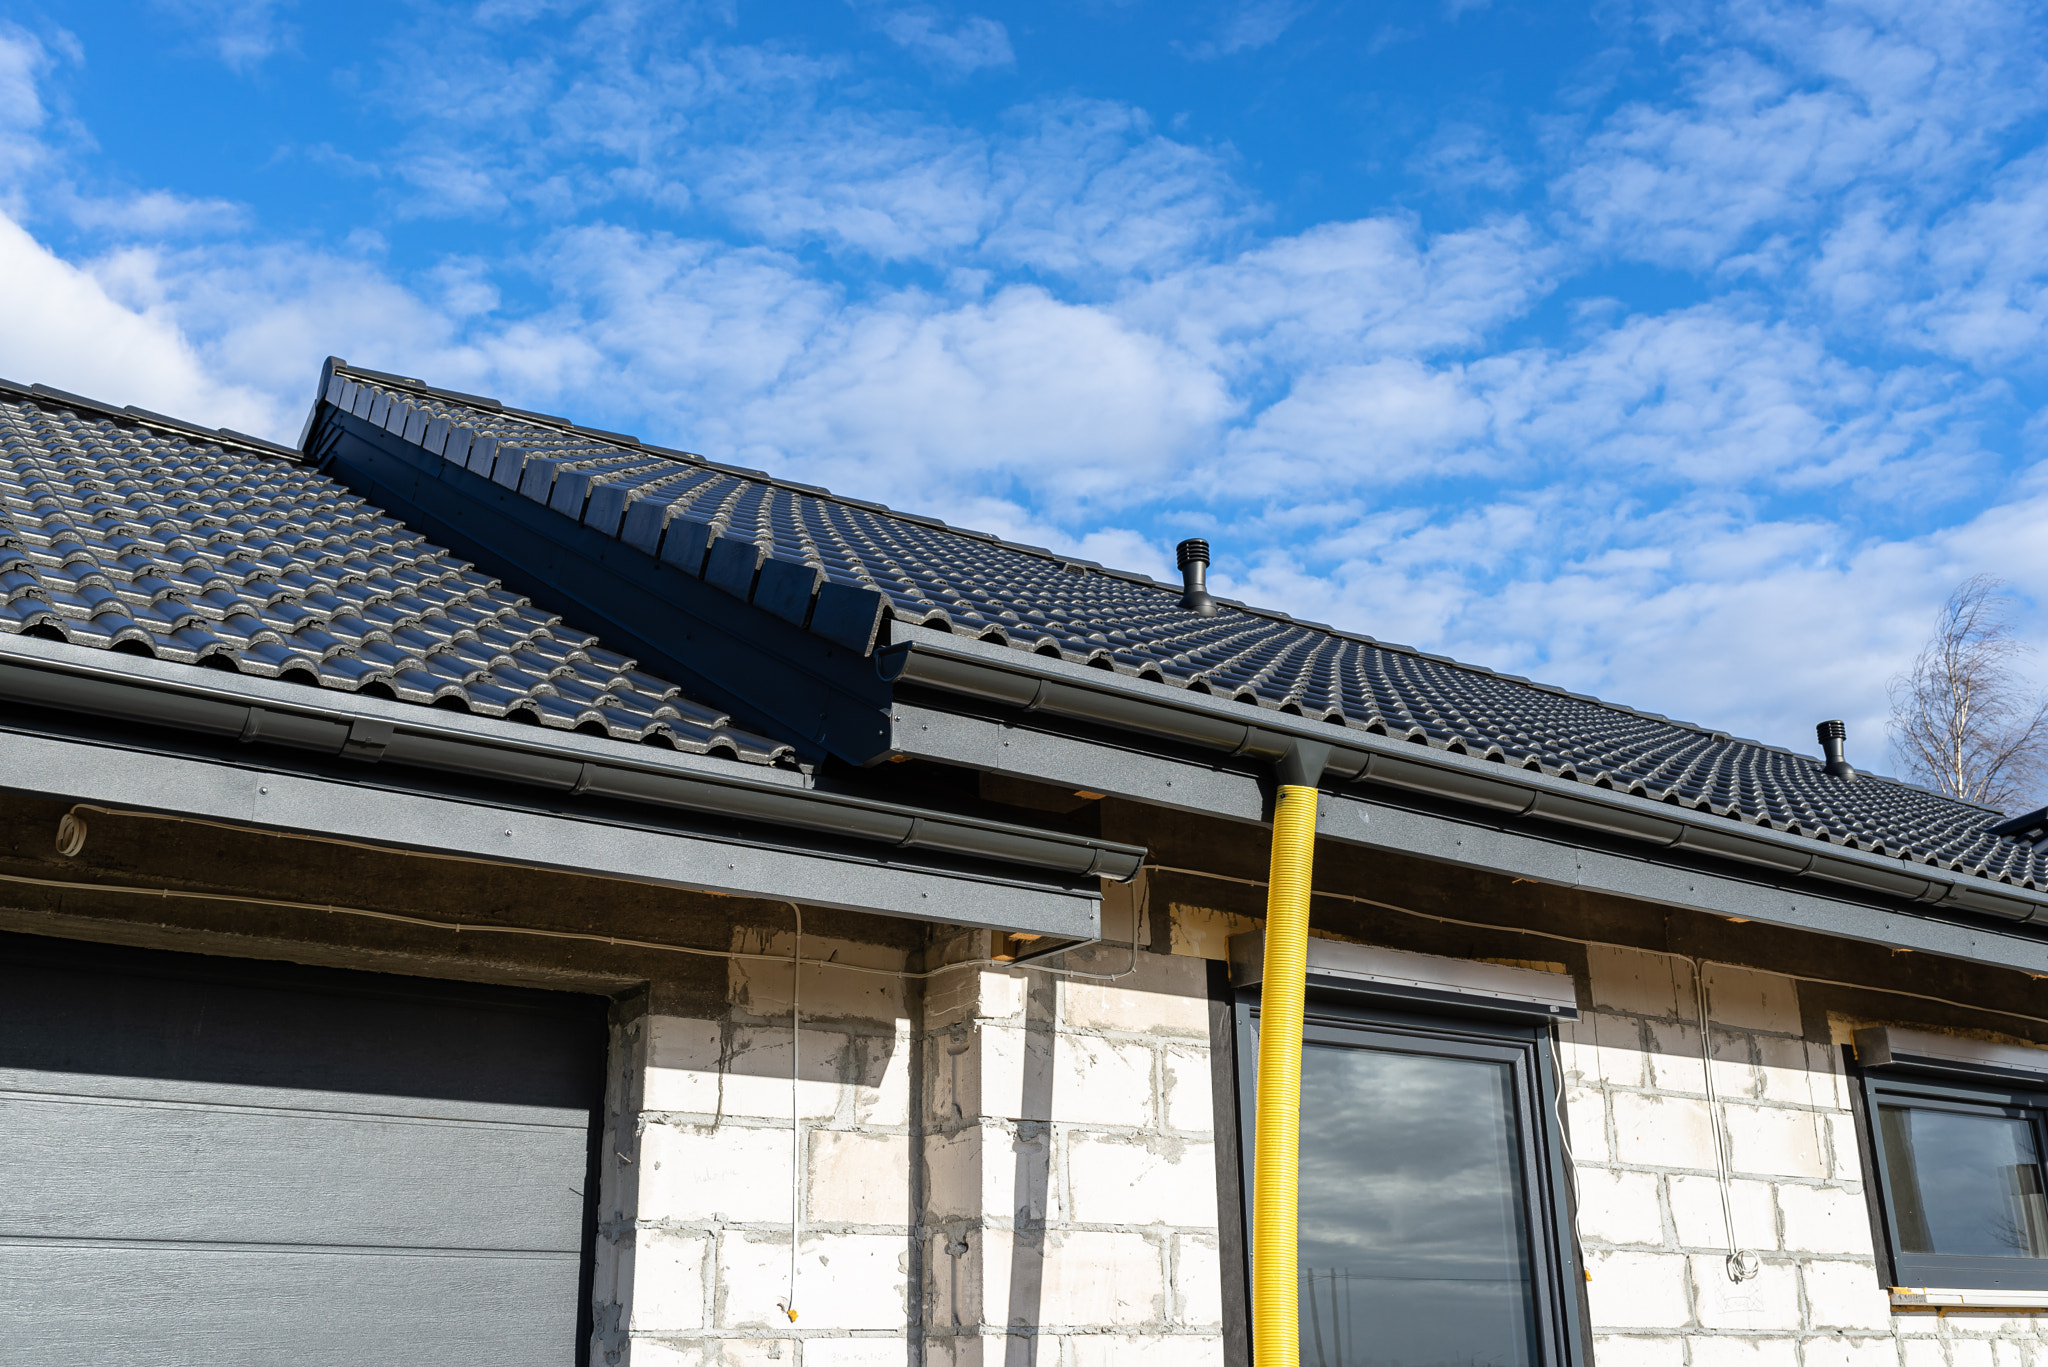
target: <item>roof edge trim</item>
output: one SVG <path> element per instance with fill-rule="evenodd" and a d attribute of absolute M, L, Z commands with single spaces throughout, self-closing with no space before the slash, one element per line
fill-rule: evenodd
<path fill-rule="evenodd" d="M 1038 711 L 1266 763 L 1280 759 L 1294 737 L 1332 746 L 1326 781 L 1385 784 L 1514 815 L 1530 816 L 1670 848 L 1712 855 L 1855 887 L 1940 908 L 1959 909 L 2015 921 L 2048 920 L 2048 896 L 2018 887 L 1785 833 L 1623 793 L 1265 710 L 1252 720 L 1226 710 L 1230 705 L 1195 693 L 1164 699 L 1138 690 L 1137 681 L 920 630 L 889 661 L 901 680 L 1026 711 Z"/>
<path fill-rule="evenodd" d="M 1146 852 L 1140 847 L 817 791 L 800 780 L 775 782 L 749 772 L 717 773 L 711 760 L 674 764 L 596 750 L 596 743 L 543 733 L 510 737 L 472 719 L 441 719 L 421 708 L 350 696 L 298 695 L 296 685 L 231 676 L 190 682 L 139 669 L 112 667 L 102 652 L 34 639 L 0 638 L 0 698 L 19 703 L 373 763 L 391 763 L 467 777 L 758 822 L 910 850 L 1047 870 L 1070 878 L 1105 877 L 1124 882 L 1135 876 Z M 122 665 L 185 668 L 119 656 Z"/>

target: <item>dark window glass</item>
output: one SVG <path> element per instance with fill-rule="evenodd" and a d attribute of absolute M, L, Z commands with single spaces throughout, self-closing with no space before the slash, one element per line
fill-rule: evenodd
<path fill-rule="evenodd" d="M 1897 1242 L 1902 1253 L 2015 1258 L 2048 1258 L 2048 1199 L 2044 1199 L 2040 1154 L 2032 1123 L 2019 1117 L 1887 1104 L 1878 1108 L 1885 1173 L 1891 1194 Z"/>
<path fill-rule="evenodd" d="M 1303 1367 L 1536 1367 L 1539 1349 L 1525 1174 L 1511 1063 L 1311 1043 L 1304 1051 L 1300 1191 L 1301 1342 Z"/>

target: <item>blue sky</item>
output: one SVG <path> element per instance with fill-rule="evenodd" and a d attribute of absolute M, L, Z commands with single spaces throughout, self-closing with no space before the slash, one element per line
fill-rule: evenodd
<path fill-rule="evenodd" d="M 2031 638 L 2048 636 L 2032 598 L 2048 578 L 2048 28 L 2039 7 L 1980 3 L 1369 4 L 1324 0 L 950 4 L 357 3 L 342 10 L 276 0 L 0 4 L 0 374 L 293 439 L 324 355 L 411 374 L 1166 577 L 1178 538 L 1207 535 L 1224 589 L 1251 601 L 1809 751 L 1817 719 L 1849 718 L 1852 758 L 1884 769 L 1885 680 L 1906 665 L 1949 587 L 1980 570 L 2017 582 Z"/>

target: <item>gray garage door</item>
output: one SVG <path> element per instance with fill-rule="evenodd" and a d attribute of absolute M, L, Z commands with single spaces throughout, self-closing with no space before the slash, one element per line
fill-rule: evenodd
<path fill-rule="evenodd" d="M 0 937 L 0 1361 L 122 1364 L 563 1364 L 581 1361 L 587 1299 L 593 1125 L 601 1105 L 605 1030 L 602 1000 L 210 957 L 128 950 L 36 937 Z"/>

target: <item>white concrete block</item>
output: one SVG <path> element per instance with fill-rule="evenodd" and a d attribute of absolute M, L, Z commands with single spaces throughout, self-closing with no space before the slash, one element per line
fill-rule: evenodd
<path fill-rule="evenodd" d="M 907 1136 L 824 1130 L 808 1132 L 808 1220 L 822 1224 L 843 1223 L 905 1227 L 911 1222 L 910 1195 L 911 1141 Z"/>
<path fill-rule="evenodd" d="M 1065 1171 L 1074 1221 L 1091 1224 L 1156 1224 L 1214 1230 L 1217 1223 L 1217 1185 L 1213 1144 L 1205 1142 L 1148 1136 L 1130 1137 L 1075 1133 L 1064 1138 Z"/>
<path fill-rule="evenodd" d="M 909 1026 L 904 1003 L 905 984 L 903 978 L 856 971 L 833 964 L 902 971 L 908 956 L 901 950 L 830 937 L 806 935 L 801 950 L 806 963 L 796 981 L 805 1019 L 852 1021 Z M 791 1008 L 792 965 L 787 961 L 728 960 L 728 998 L 735 1010 L 770 1021 L 787 1019 Z M 788 956 L 793 948 L 793 932 L 788 928 L 766 933 L 761 927 L 736 930 L 732 947 L 738 952 Z M 832 960 L 830 964 L 807 961 Z"/>
<path fill-rule="evenodd" d="M 1026 992 L 1032 975 L 1026 970 L 961 969 L 943 973 L 928 981 L 926 989 L 924 1029 L 938 1030 L 973 1019 L 1023 1022 Z"/>
<path fill-rule="evenodd" d="M 1867 1200 L 1860 1192 L 1852 1193 L 1838 1187 L 1809 1187 L 1787 1184 L 1776 1189 L 1783 1218 L 1785 1246 L 1793 1251 L 1875 1257 Z"/>
<path fill-rule="evenodd" d="M 1172 1044 L 1162 1052 L 1166 1128 L 1181 1132 L 1206 1134 L 1213 1133 L 1215 1121 L 1215 1085 L 1209 1049 Z"/>
<path fill-rule="evenodd" d="M 1768 1035 L 1755 1035 L 1760 1060 L 1758 1071 L 1761 1086 L 1758 1094 L 1764 1099 L 1804 1106 L 1832 1107 L 1834 1099 L 1833 1079 L 1823 1071 L 1816 1077 L 1812 1052 L 1807 1041 Z"/>
<path fill-rule="evenodd" d="M 1009 1231 L 991 1229 L 970 1232 L 963 1240 L 968 1250 L 961 1255 L 932 1257 L 935 1306 L 967 1328 L 1037 1325 L 1047 1330 L 1103 1328 L 1161 1322 L 1165 1317 L 1165 1286 L 1161 1246 L 1141 1235 L 1123 1232 L 1056 1230 L 1044 1232 L 1042 1247 L 1028 1238 L 1019 1243 Z"/>
<path fill-rule="evenodd" d="M 1645 1056 L 1650 1068 L 1648 1085 L 1666 1092 L 1704 1096 L 1705 1086 L 1697 1025 L 1680 1022 L 1657 1022 L 1648 1027 L 1651 1047 Z"/>
<path fill-rule="evenodd" d="M 1797 982 L 1785 976 L 1716 964 L 1706 966 L 1705 973 L 1710 1017 L 1717 1026 L 1798 1036 L 1801 1032 Z"/>
<path fill-rule="evenodd" d="M 1175 1324 L 1196 1327 L 1221 1326 L 1223 1319 L 1221 1265 L 1217 1239 L 1206 1236 L 1178 1235 L 1173 1241 L 1173 1315 Z"/>
<path fill-rule="evenodd" d="M 650 1056 L 644 1091 L 644 1108 L 650 1111 L 682 1112 L 708 1116 L 786 1118 L 791 1108 L 791 1038 L 787 1028 L 735 1027 L 726 1035 L 718 1022 L 650 1016 Z M 834 1031 L 802 1031 L 797 1091 L 802 1116 L 821 1119 L 837 1113 L 843 1091 L 842 1070 L 848 1047 L 847 1037 Z"/>
<path fill-rule="evenodd" d="M 1941 1338 L 1931 1337 L 1902 1337 L 1898 1340 L 1900 1367 L 1948 1367 L 1946 1344 Z M 1901 1317 L 1901 1324 L 1921 1327 L 1917 1317 Z M 1938 1330 L 1939 1323 L 1930 1316 L 1926 1320 Z"/>
<path fill-rule="evenodd" d="M 960 1052 L 961 1040 L 952 1034 L 937 1036 L 933 1087 L 941 1109 L 940 1119 L 984 1117 L 1041 1121 L 1057 1119 L 1078 1123 L 1143 1128 L 1154 1123 L 1154 1051 L 1146 1042 L 1112 1039 L 1090 1034 L 1062 1034 L 1003 1025 L 971 1026 Z"/>
<path fill-rule="evenodd" d="M 1896 1341 L 1888 1337 L 1854 1338 L 1836 1335 L 1809 1337 L 1801 1344 L 1803 1367 L 1899 1367 L 1899 1349 Z"/>
<path fill-rule="evenodd" d="M 1716 1162 L 1713 1136 L 1708 1121 L 1708 1111 L 1705 1100 L 1618 1092 L 1609 1097 L 1615 1128 L 1615 1156 L 1620 1162 L 1650 1166 L 1713 1168 Z"/>
<path fill-rule="evenodd" d="M 1754 1277 L 1739 1283 L 1729 1279 L 1725 1254 L 1691 1255 L 1690 1260 L 1696 1312 L 1700 1324 L 1706 1328 L 1756 1331 L 1795 1330 L 1801 1327 L 1798 1279 L 1793 1265 L 1765 1262 Z"/>
<path fill-rule="evenodd" d="M 1062 1027 L 1069 1029 L 1092 1029 L 1208 1038 L 1207 963 L 1204 959 L 1140 952 L 1138 970 L 1129 977 L 1112 983 L 1063 978 L 1059 986 Z M 1122 950 L 1103 955 L 1099 971 L 1113 971 L 1128 960 Z"/>
<path fill-rule="evenodd" d="M 1683 961 L 1662 955 L 1615 946 L 1591 945 L 1587 950 L 1592 1001 L 1595 1007 L 1661 1018 L 1680 1017 L 1679 1002 L 1690 998 L 1691 988 L 1690 969 Z M 1681 987 L 1688 996 L 1681 998 Z"/>
<path fill-rule="evenodd" d="M 1604 1244 L 1662 1245 L 1665 1241 L 1658 1194 L 1658 1179 L 1655 1174 L 1591 1169 L 1578 1173 L 1578 1223 L 1582 1238 Z"/>
<path fill-rule="evenodd" d="M 886 1337 L 809 1338 L 803 1344 L 803 1367 L 902 1367 L 911 1360 L 905 1334 Z"/>
<path fill-rule="evenodd" d="M 1685 1367 L 1685 1342 L 1682 1338 L 1644 1335 L 1601 1335 L 1595 1338 L 1593 1360 L 1597 1367 Z"/>
<path fill-rule="evenodd" d="M 1223 1367 L 1224 1347 L 1220 1335 L 1175 1334 L 1134 1336 L 1074 1335 L 1067 1339 L 1072 1367 Z"/>
<path fill-rule="evenodd" d="M 974 1333 L 928 1336 L 925 1361 L 928 1367 L 1062 1367 L 1064 1354 L 1063 1340 L 1057 1335 L 1024 1334 L 1006 1335 L 999 1333 Z"/>
<path fill-rule="evenodd" d="M 789 1128 L 648 1124 L 640 1148 L 640 1219 L 679 1221 L 788 1221 L 792 1185 L 792 1136 Z"/>
<path fill-rule="evenodd" d="M 628 1328 L 633 1332 L 672 1333 L 703 1328 L 705 1299 L 704 1266 L 708 1243 L 705 1237 L 655 1229 L 640 1229 L 634 1235 L 632 1283 L 625 1304 L 629 1307 Z"/>
<path fill-rule="evenodd" d="M 1565 1091 L 1565 1113 L 1568 1129 L 1569 1148 L 1576 1164 L 1609 1162 L 1606 1116 L 1606 1094 L 1596 1090 L 1570 1088 Z"/>
<path fill-rule="evenodd" d="M 1581 1066 L 1587 1068 L 1589 1080 L 1627 1087 L 1650 1085 L 1647 1073 L 1642 1021 L 1635 1017 L 1606 1013 L 1590 1013 L 1584 1025 L 1590 1030 L 1591 1040 L 1582 1039 L 1580 1051 Z"/>
<path fill-rule="evenodd" d="M 1851 1110 L 1850 1083 L 1839 1048 L 1830 1041 L 1807 1041 L 1810 1076 L 1813 1080 L 1815 1104 L 1841 1111 Z"/>
<path fill-rule="evenodd" d="M 1889 1328 L 1892 1319 L 1888 1293 L 1874 1267 L 1869 1263 L 1813 1261 L 1801 1265 L 1810 1328 L 1879 1331 Z"/>
<path fill-rule="evenodd" d="M 1668 1329 L 1686 1326 L 1691 1318 L 1687 1294 L 1685 1258 L 1674 1254 L 1589 1251 L 1587 1255 L 1588 1289 L 1594 1330 L 1642 1328 Z"/>
<path fill-rule="evenodd" d="M 621 1360 L 622 1367 L 720 1367 L 716 1346 L 701 1340 L 684 1338 L 670 1339 L 651 1337 L 635 1337 L 630 1339 Z"/>
<path fill-rule="evenodd" d="M 800 1247 L 796 1301 L 800 1330 L 901 1330 L 906 1323 L 908 1247 L 904 1235 L 805 1233 Z M 729 1230 L 719 1236 L 715 1304 L 716 1324 L 723 1328 L 787 1327 L 789 1322 L 780 1307 L 788 1294 L 789 1248 L 787 1236 Z"/>
<path fill-rule="evenodd" d="M 1996 1367 L 1996 1357 L 1992 1341 L 1986 1339 L 1957 1337 L 1950 1340 L 1950 1367 Z"/>
<path fill-rule="evenodd" d="M 1059 1195 L 1051 1180 L 1052 1133 L 1044 1126 L 1013 1127 L 999 1122 L 987 1122 L 956 1133 L 928 1139 L 926 1150 L 928 1207 L 934 1220 L 990 1218 L 1041 1221 L 1062 1219 Z"/>
<path fill-rule="evenodd" d="M 907 1033 L 888 1037 L 871 1035 L 851 1037 L 851 1098 L 855 1123 L 879 1126 L 908 1126 L 911 1102 L 910 1087 L 912 1050 L 918 1046 L 914 1038 Z"/>
<path fill-rule="evenodd" d="M 1791 1338 L 1709 1337 L 1701 1336 L 1690 1340 L 1692 1367 L 1798 1367 L 1797 1341 Z"/>
<path fill-rule="evenodd" d="M 1863 1179 L 1861 1151 L 1862 1138 L 1853 1116 L 1846 1112 L 1836 1112 L 1819 1117 L 1818 1129 L 1827 1137 L 1829 1146 L 1830 1174 L 1833 1179 L 1860 1189 Z"/>
<path fill-rule="evenodd" d="M 1728 1103 L 1723 1110 L 1730 1144 L 1731 1169 L 1739 1173 L 1778 1177 L 1823 1178 L 1830 1172 L 1819 1131 L 1826 1118 L 1814 1112 Z"/>
<path fill-rule="evenodd" d="M 1680 1246 L 1725 1251 L 1728 1239 L 1719 1181 L 1716 1177 L 1673 1174 L 1668 1180 L 1669 1201 Z M 1767 1183 L 1736 1178 L 1730 1185 L 1729 1207 L 1734 1217 L 1736 1239 L 1746 1251 L 1772 1251 L 1778 1247 L 1777 1221 L 1772 1201 L 1772 1186 Z"/>

